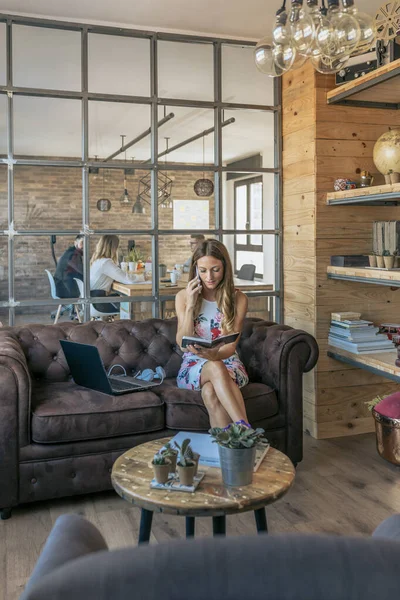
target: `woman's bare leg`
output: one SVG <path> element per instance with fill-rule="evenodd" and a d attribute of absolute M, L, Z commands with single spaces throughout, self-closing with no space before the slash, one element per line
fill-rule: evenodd
<path fill-rule="evenodd" d="M 211 427 L 218 427 L 225 428 L 230 422 L 231 424 L 231 419 L 229 415 L 223 407 L 219 400 L 217 395 L 211 382 L 206 382 L 201 389 L 202 398 L 207 409 L 209 415 Z"/>
<path fill-rule="evenodd" d="M 231 422 L 242 420 L 248 421 L 243 397 L 240 390 L 230 376 L 228 371 L 223 361 L 207 361 L 204 365 L 201 372 L 201 382 L 202 388 L 207 382 L 211 382 L 220 403 L 230 417 Z"/>

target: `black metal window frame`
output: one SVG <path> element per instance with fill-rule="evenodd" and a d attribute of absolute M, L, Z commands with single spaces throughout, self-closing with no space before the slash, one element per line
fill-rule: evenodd
<path fill-rule="evenodd" d="M 9 312 L 9 325 L 15 325 L 15 308 L 26 306 L 56 306 L 60 301 L 51 299 L 15 301 L 15 238 L 19 236 L 69 235 L 84 234 L 84 297 L 78 301 L 84 305 L 85 320 L 90 319 L 90 236 L 110 234 L 140 236 L 151 235 L 153 264 L 151 294 L 134 298 L 113 298 L 113 302 L 153 302 L 153 316 L 159 316 L 162 302 L 173 299 L 174 295 L 160 297 L 159 289 L 158 248 L 159 236 L 188 235 L 193 232 L 186 230 L 164 230 L 159 228 L 157 189 L 158 168 L 164 168 L 164 161 L 158 159 L 158 106 L 173 106 L 207 108 L 213 109 L 215 130 L 214 141 L 214 166 L 207 166 L 207 170 L 214 173 L 215 228 L 200 232 L 223 240 L 224 236 L 247 232 L 224 229 L 222 217 L 222 190 L 224 173 L 235 171 L 222 163 L 222 133 L 223 111 L 227 109 L 247 109 L 272 112 L 274 116 L 274 167 L 268 168 L 246 169 L 242 167 L 236 172 L 269 173 L 274 174 L 274 197 L 275 221 L 273 229 L 262 229 L 253 233 L 273 235 L 275 239 L 275 278 L 273 291 L 258 292 L 253 294 L 274 297 L 275 320 L 282 323 L 283 315 L 282 227 L 281 94 L 281 83 L 278 77 L 274 81 L 274 105 L 260 105 L 222 102 L 222 45 L 255 47 L 255 42 L 205 36 L 172 34 L 27 17 L 0 13 L 0 22 L 6 24 L 6 85 L 0 86 L 0 95 L 7 96 L 7 158 L 0 158 L 0 164 L 6 165 L 8 170 L 8 229 L 0 232 L 8 240 L 8 300 L 0 302 L 0 308 L 7 308 Z M 123 229 L 91 230 L 89 219 L 89 169 L 99 167 L 98 162 L 89 158 L 88 147 L 88 106 L 90 100 L 145 104 L 149 105 L 151 110 L 151 160 L 146 165 L 151 174 L 151 227 L 146 230 Z M 82 171 L 82 227 L 78 230 L 14 230 L 14 170 L 17 165 L 37 166 L 79 167 Z M 58 160 L 15 157 L 13 144 L 14 116 L 14 99 L 17 95 L 56 98 L 80 99 L 82 103 L 82 155 L 80 160 Z M 13 85 L 12 36 L 13 24 L 81 32 L 81 92 L 75 91 L 17 87 Z M 88 37 L 90 33 L 146 39 L 150 39 L 151 76 L 151 92 L 149 97 L 93 93 L 88 91 Z M 198 101 L 181 98 L 163 98 L 158 95 L 158 41 L 213 44 L 214 96 L 213 101 Z M 103 162 L 102 167 L 111 169 L 143 168 L 142 162 L 117 162 Z M 177 163 L 168 165 L 168 171 L 203 171 L 203 166 Z M 77 299 L 62 299 L 67 303 Z"/>
<path fill-rule="evenodd" d="M 251 239 L 252 231 L 250 228 L 250 222 L 249 218 L 251 211 L 250 201 L 251 202 L 250 186 L 255 183 L 260 183 L 263 185 L 262 175 L 243 179 L 234 183 L 234 226 L 237 231 L 237 189 L 240 187 L 246 187 L 247 191 L 246 196 L 246 212 L 247 216 L 246 227 L 247 232 L 246 237 L 246 244 L 238 244 L 237 239 L 238 235 L 235 235 L 234 250 L 234 269 L 236 274 L 238 272 L 237 255 L 237 251 L 256 252 L 263 252 L 263 243 L 260 245 L 251 244 Z M 263 219 L 263 201 L 261 204 L 261 219 Z M 263 274 L 255 272 L 255 276 L 261 278 Z"/>

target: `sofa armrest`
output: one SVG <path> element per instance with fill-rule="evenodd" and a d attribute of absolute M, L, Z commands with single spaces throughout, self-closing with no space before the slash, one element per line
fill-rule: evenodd
<path fill-rule="evenodd" d="M 281 411 L 286 415 L 287 423 L 287 454 L 295 464 L 302 459 L 303 404 L 302 383 L 303 373 L 311 370 L 316 364 L 319 352 L 316 340 L 307 332 L 283 325 L 257 321 L 248 321 L 245 325 L 242 336 L 240 351 L 245 363 L 251 381 L 258 381 L 268 385 L 277 391 Z"/>
<path fill-rule="evenodd" d="M 95 526 L 84 518 L 78 515 L 71 514 L 59 516 L 46 542 L 20 600 L 28 600 L 31 590 L 40 579 L 52 573 L 56 569 L 65 565 L 71 561 L 95 552 L 109 549 L 101 534 Z"/>
<path fill-rule="evenodd" d="M 0 331 L 0 508 L 10 507 L 18 503 L 18 463 L 19 447 L 29 444 L 29 437 L 31 381 L 24 353 L 15 335 L 7 331 Z"/>

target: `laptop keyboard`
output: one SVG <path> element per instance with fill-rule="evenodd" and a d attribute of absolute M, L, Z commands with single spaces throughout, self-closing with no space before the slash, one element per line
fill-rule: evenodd
<path fill-rule="evenodd" d="M 135 386 L 135 384 L 125 382 L 122 380 L 112 378 L 114 379 L 110 379 L 110 383 L 113 390 L 113 391 L 138 390 L 141 388 L 139 386 Z"/>

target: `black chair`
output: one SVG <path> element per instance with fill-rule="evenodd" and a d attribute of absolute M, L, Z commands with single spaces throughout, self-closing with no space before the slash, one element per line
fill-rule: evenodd
<path fill-rule="evenodd" d="M 254 280 L 255 271 L 256 269 L 255 265 L 251 264 L 246 264 L 242 265 L 236 277 L 239 279 L 248 280 Z"/>

